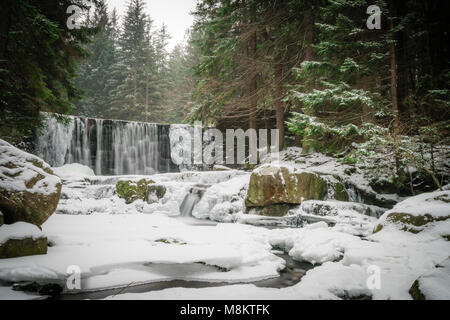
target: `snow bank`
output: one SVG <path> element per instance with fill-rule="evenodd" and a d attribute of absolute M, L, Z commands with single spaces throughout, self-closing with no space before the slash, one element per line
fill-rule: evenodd
<path fill-rule="evenodd" d="M 43 232 L 36 226 L 28 223 L 22 222 L 18 222 L 13 224 L 0 226 L 0 246 L 9 240 L 21 240 L 26 238 L 30 238 L 37 239 L 44 237 Z"/>
<path fill-rule="evenodd" d="M 384 216 L 385 217 L 392 213 L 400 213 L 409 214 L 415 216 L 420 216 L 428 214 L 435 218 L 438 218 L 450 216 L 450 191 L 441 191 L 426 193 L 413 197 L 411 197 L 397 204 L 393 209 L 386 212 Z"/>
<path fill-rule="evenodd" d="M 450 259 L 448 259 L 440 264 L 437 268 L 426 273 L 420 277 L 418 281 L 420 290 L 427 300 L 450 300 Z"/>
<path fill-rule="evenodd" d="M 343 256 L 345 251 L 350 245 L 354 245 L 361 241 L 359 237 L 331 230 L 325 222 L 320 222 L 309 225 L 305 228 L 289 232 L 284 232 L 284 230 L 279 230 L 273 231 L 273 235 L 268 241 L 273 247 L 282 249 L 287 252 L 296 260 L 309 262 L 313 264 L 320 264 L 325 262 L 338 260 Z"/>

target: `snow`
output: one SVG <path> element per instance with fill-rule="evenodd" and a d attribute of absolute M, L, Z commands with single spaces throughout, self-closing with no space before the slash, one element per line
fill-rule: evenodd
<path fill-rule="evenodd" d="M 270 238 L 269 242 L 273 247 L 280 248 L 287 252 L 296 260 L 309 262 L 313 264 L 321 264 L 330 261 L 335 261 L 342 257 L 345 250 L 351 245 L 360 241 L 360 238 L 344 233 L 335 231 L 329 228 L 325 222 L 319 222 L 295 231 L 290 234 L 284 230 L 279 230 L 273 231 L 274 235 Z"/>
<path fill-rule="evenodd" d="M 297 215 L 309 222 L 323 221 L 329 224 L 336 224 L 335 228 L 350 234 L 366 236 L 372 233 L 373 227 L 376 225 L 377 219 L 387 209 L 351 202 L 345 202 L 333 200 L 322 201 L 314 200 L 305 201 L 297 208 L 291 209 L 290 214 Z"/>
<path fill-rule="evenodd" d="M 415 216 L 424 215 L 428 214 L 435 218 L 445 217 L 450 216 L 450 191 L 441 191 L 426 193 L 413 197 L 411 197 L 399 203 L 391 210 L 385 213 L 384 217 L 387 217 L 391 213 L 402 213 L 409 214 Z"/>
<path fill-rule="evenodd" d="M 199 218 L 204 219 L 208 218 L 215 221 L 222 222 L 231 222 L 235 220 L 237 214 L 242 213 L 245 209 L 244 201 L 249 181 L 250 174 L 245 174 L 214 185 L 208 189 L 193 211 L 193 216 Z"/>
<path fill-rule="evenodd" d="M 182 222 L 162 214 L 137 214 L 121 215 L 96 214 L 89 216 L 53 215 L 43 226 L 43 230 L 52 245 L 46 255 L 3 260 L 0 269 L 0 281 L 50 281 L 65 280 L 67 268 L 71 265 L 78 265 L 82 269 L 83 290 L 92 290 L 100 288 L 124 286 L 134 281 L 142 282 L 165 281 L 176 279 L 193 280 L 200 280 L 212 282 L 249 282 L 278 276 L 278 271 L 284 267 L 284 261 L 271 253 L 269 244 L 258 241 L 259 233 L 253 234 L 255 227 L 235 224 L 204 227 L 187 225 Z M 168 268 L 156 269 L 153 265 L 181 265 L 201 263 L 211 266 L 216 266 L 230 271 L 226 272 L 214 268 L 207 273 L 173 274 L 162 272 Z M 104 277 L 111 273 L 112 277 Z"/>
<path fill-rule="evenodd" d="M 4 244 L 9 240 L 21 240 L 27 238 L 37 239 L 45 237 L 42 231 L 36 226 L 28 223 L 22 222 L 17 222 L 11 225 L 4 225 L 0 226 L 0 245 Z"/>
<path fill-rule="evenodd" d="M 189 172 L 135 176 L 110 177 L 75 175 L 65 178 L 61 200 L 56 213 L 41 227 L 50 244 L 47 255 L 0 260 L 0 281 L 8 283 L 22 281 L 36 281 L 64 283 L 71 265 L 80 266 L 83 292 L 163 281 L 180 280 L 215 283 L 221 287 L 197 289 L 175 288 L 145 293 L 117 295 L 110 299 L 240 299 L 244 300 L 291 299 L 346 299 L 368 297 L 375 299 L 411 299 L 408 292 L 412 284 L 420 277 L 427 294 L 433 297 L 448 297 L 446 269 L 434 268 L 448 258 L 450 245 L 441 235 L 450 233 L 450 220 L 436 223 L 419 234 L 405 232 L 388 225 L 375 235 L 371 232 L 379 222 L 376 217 L 385 210 L 360 204 L 335 201 L 307 201 L 292 210 L 289 216 L 281 218 L 265 217 L 245 213 L 244 201 L 250 173 L 233 170 L 221 172 Z M 144 178 L 151 179 L 167 188 L 166 196 L 151 205 L 139 200 L 129 206 L 114 194 L 117 181 L 127 179 L 137 181 Z M 296 260 L 316 264 L 296 285 L 280 289 L 256 287 L 252 282 L 278 277 L 286 262 L 273 253 L 281 249 Z M 448 210 L 448 191 L 439 191 L 408 199 L 395 207 L 418 215 L 420 210 L 438 217 Z M 185 196 L 197 184 L 206 185 L 206 192 L 194 210 L 194 217 L 227 223 L 200 223 L 198 219 L 180 219 L 179 208 Z M 287 228 L 289 219 L 318 217 L 320 222 L 307 224 L 302 228 Z M 369 289 L 366 283 L 374 266 L 380 270 L 380 289 Z M 0 299 L 14 295 L 7 287 L 0 287 Z M 246 224 L 284 226 L 272 229 Z M 290 163 L 292 170 L 303 170 L 302 165 Z M 316 163 L 318 170 L 332 164 Z M 317 205 L 327 208 L 313 212 Z M 309 165 L 320 158 L 313 156 Z"/>
<path fill-rule="evenodd" d="M 93 170 L 87 166 L 85 166 L 81 164 L 74 163 L 72 164 L 67 164 L 61 167 L 56 168 L 52 168 L 53 172 L 60 177 L 78 177 L 91 176 L 95 176 L 95 174 Z"/>
<path fill-rule="evenodd" d="M 426 273 L 419 278 L 419 286 L 420 290 L 425 296 L 427 300 L 450 300 L 450 258 L 439 264 L 437 268 L 433 270 Z"/>
<path fill-rule="evenodd" d="M 23 192 L 38 193 L 47 195 L 57 192 L 57 185 L 62 181 L 56 176 L 48 173 L 44 170 L 50 169 L 50 166 L 35 156 L 20 150 L 14 147 L 8 143 L 0 139 L 0 188 L 3 189 L 15 192 Z M 32 187 L 27 188 L 26 183 L 33 179 L 40 178 Z M 42 168 L 35 166 L 32 162 L 42 163 Z"/>
<path fill-rule="evenodd" d="M 402 200 L 397 194 L 377 194 L 370 185 L 369 177 L 366 171 L 367 165 L 358 164 L 355 166 L 342 163 L 335 158 L 324 155 L 319 153 L 315 153 L 304 155 L 301 148 L 292 147 L 280 152 L 279 157 L 280 161 L 272 161 L 271 165 L 285 166 L 289 168 L 290 172 L 301 171 L 307 171 L 316 173 L 322 175 L 327 178 L 333 177 L 346 185 L 348 190 L 349 187 L 357 188 L 375 196 L 379 199 L 389 199 L 398 202 Z M 361 202 L 356 193 L 350 193 L 350 201 L 357 202 Z M 384 177 L 383 172 L 379 172 L 380 175 L 379 179 L 384 178 L 388 180 L 389 176 Z M 376 167 L 382 168 L 381 160 Z M 265 160 L 270 162 L 271 159 Z"/>

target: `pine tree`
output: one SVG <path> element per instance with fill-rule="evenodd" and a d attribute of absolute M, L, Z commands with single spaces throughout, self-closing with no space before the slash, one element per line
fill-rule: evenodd
<path fill-rule="evenodd" d="M 145 13 L 145 3 L 141 0 L 131 0 L 128 4 L 127 10 L 118 43 L 119 47 L 119 60 L 114 73 L 120 73 L 124 80 L 115 90 L 111 108 L 111 113 L 114 118 L 133 120 L 142 120 L 142 114 L 145 110 L 144 102 L 145 96 L 145 88 L 139 85 L 145 78 L 145 73 L 142 67 L 146 63 L 147 57 L 147 52 L 149 43 L 148 34 L 150 20 Z"/>
<path fill-rule="evenodd" d="M 100 0 L 97 4 L 93 15 L 90 21 L 91 26 L 97 30 L 97 32 L 88 48 L 89 52 L 91 53 L 88 61 L 80 67 L 78 74 L 80 75 L 77 81 L 77 85 L 83 92 L 83 99 L 77 102 L 75 110 L 71 113 L 89 117 L 104 117 L 108 115 L 110 101 L 111 87 L 108 83 L 111 78 L 114 67 L 117 61 L 117 52 L 115 40 L 115 36 L 117 25 L 117 18 L 114 12 L 112 18 L 109 17 L 108 10 L 105 0 Z"/>
<path fill-rule="evenodd" d="M 74 84 L 77 62 L 86 57 L 86 53 L 82 45 L 88 42 L 90 30 L 84 26 L 79 29 L 67 29 L 67 16 L 66 11 L 69 5 L 77 5 L 83 9 L 87 9 L 81 1 L 70 1 L 62 0 L 57 4 L 47 1 L 17 0 L 2 0 L 0 15 L 0 117 L 2 121 L 0 128 L 0 137 L 16 144 L 31 138 L 37 129 L 41 127 L 39 111 L 49 111 L 67 114 L 72 106 L 71 101 L 80 94 Z"/>

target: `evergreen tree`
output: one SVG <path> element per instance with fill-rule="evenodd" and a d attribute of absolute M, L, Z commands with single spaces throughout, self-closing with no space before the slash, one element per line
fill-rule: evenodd
<path fill-rule="evenodd" d="M 108 107 L 111 103 L 110 94 L 112 88 L 109 82 L 112 76 L 113 69 L 117 61 L 117 53 L 115 39 L 117 27 L 117 19 L 115 11 L 110 19 L 108 9 L 105 0 L 100 0 L 97 4 L 93 15 L 90 21 L 91 26 L 97 30 L 97 32 L 88 48 L 89 52 L 91 53 L 88 61 L 80 67 L 76 84 L 83 92 L 83 99 L 77 102 L 75 110 L 71 113 L 78 115 L 90 117 L 104 117 L 108 115 Z"/>
<path fill-rule="evenodd" d="M 2 0 L 0 15 L 0 118 L 2 122 L 0 129 L 0 137 L 16 144 L 31 138 L 37 128 L 40 128 L 39 111 L 57 112 L 66 115 L 72 107 L 71 101 L 78 96 L 78 91 L 74 84 L 77 62 L 87 56 L 82 44 L 88 43 L 90 30 L 84 26 L 79 29 L 68 29 L 67 24 L 68 16 L 65 12 L 70 5 L 77 5 L 82 9 L 87 9 L 80 0 L 72 1 L 60 0 L 57 5 L 53 1 L 13 0 Z"/>
<path fill-rule="evenodd" d="M 123 80 L 113 93 L 113 99 L 111 107 L 111 114 L 115 118 L 130 120 L 142 120 L 142 114 L 145 110 L 144 102 L 145 96 L 145 87 L 140 86 L 141 81 L 145 78 L 145 69 L 141 67 L 146 64 L 149 41 L 148 35 L 150 21 L 148 16 L 145 13 L 145 3 L 141 0 L 130 0 L 124 20 L 122 31 L 118 40 L 119 50 L 119 61 L 116 67 L 115 73 L 120 73 Z"/>

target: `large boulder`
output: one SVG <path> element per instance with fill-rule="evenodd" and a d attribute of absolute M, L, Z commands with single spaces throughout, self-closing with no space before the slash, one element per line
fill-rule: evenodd
<path fill-rule="evenodd" d="M 443 262 L 436 266 L 436 268 L 424 274 L 417 279 L 413 284 L 409 291 L 410 294 L 414 300 L 450 300 L 450 259 L 447 259 Z"/>
<path fill-rule="evenodd" d="M 116 194 L 121 198 L 125 200 L 128 205 L 138 200 L 141 200 L 149 203 L 154 202 L 164 197 L 166 193 L 166 189 L 163 185 L 158 185 L 152 180 L 142 179 L 136 182 L 129 180 L 124 180 L 117 182 L 116 187 Z"/>
<path fill-rule="evenodd" d="M 16 148 L 4 141 L 0 139 L 0 209 L 3 213 L 5 224 L 11 224 L 20 221 L 28 222 L 40 226 L 53 214 L 58 204 L 60 197 L 62 184 L 60 178 L 54 174 L 49 165 L 37 157 Z"/>
<path fill-rule="evenodd" d="M 439 191 L 430 193 L 426 193 L 413 197 L 407 199 L 399 203 L 392 209 L 386 212 L 380 219 L 374 233 L 381 231 L 386 226 L 390 225 L 402 230 L 416 234 L 425 230 L 429 227 L 433 227 L 438 223 L 445 222 L 450 219 L 450 190 L 445 191 Z M 449 234 L 444 234 L 445 232 L 444 228 L 441 233 L 441 237 L 448 238 Z"/>
<path fill-rule="evenodd" d="M 20 257 L 23 256 L 47 254 L 47 239 L 39 229 L 37 226 L 22 222 L 18 222 L 11 225 L 4 225 L 0 227 L 0 259 Z"/>
<path fill-rule="evenodd" d="M 253 171 L 251 176 L 246 200 L 245 201 L 247 207 L 263 207 L 278 204 L 300 204 L 304 201 L 309 200 L 323 200 L 327 195 L 327 181 L 318 174 L 293 168 L 282 166 L 265 165 Z"/>

